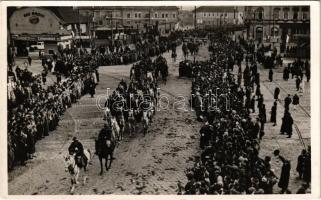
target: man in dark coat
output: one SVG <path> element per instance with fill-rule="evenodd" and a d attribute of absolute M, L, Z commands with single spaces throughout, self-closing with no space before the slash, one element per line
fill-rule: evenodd
<path fill-rule="evenodd" d="M 276 126 L 277 122 L 276 123 L 277 113 L 277 103 L 275 100 L 274 104 L 271 109 L 271 118 L 270 122 L 274 123 L 273 126 Z"/>
<path fill-rule="evenodd" d="M 286 110 L 283 119 L 282 117 L 281 133 L 282 134 L 287 133 L 289 139 L 292 135 L 292 131 L 293 119 L 291 115 L 288 110 Z"/>
<path fill-rule="evenodd" d="M 210 126 L 208 122 L 206 122 L 204 126 L 201 128 L 200 133 L 201 137 L 200 135 L 200 146 L 203 150 L 204 148 L 204 147 L 209 145 L 211 138 L 211 131 L 212 133 L 211 128 L 212 130 L 211 124 Z"/>
<path fill-rule="evenodd" d="M 308 187 L 311 181 L 311 152 L 310 147 L 309 145 L 308 150 L 306 155 L 305 164 L 305 170 L 303 172 L 303 180 L 307 183 Z"/>
<path fill-rule="evenodd" d="M 288 187 L 290 176 L 291 165 L 289 160 L 286 160 L 283 156 L 279 155 L 280 151 L 279 150 L 275 150 L 274 153 L 274 155 L 278 157 L 282 162 L 283 164 L 281 169 L 281 173 L 278 185 L 282 190 L 279 192 L 282 194 L 286 193 L 284 192 L 289 192 Z"/>
<path fill-rule="evenodd" d="M 283 73 L 283 78 L 286 82 L 289 78 L 289 71 L 288 67 L 285 67 Z"/>
<path fill-rule="evenodd" d="M 75 137 L 73 137 L 73 141 L 70 145 L 68 149 L 70 155 L 74 155 L 74 153 L 76 157 L 79 156 L 81 156 L 84 160 L 85 164 L 87 159 L 86 156 L 84 154 L 84 149 L 82 143 Z M 78 159 L 76 159 L 77 164 L 80 165 L 82 164 L 80 163 L 79 163 Z"/>
<path fill-rule="evenodd" d="M 292 102 L 294 109 L 295 111 L 296 109 L 296 108 L 299 104 L 299 97 L 296 93 L 293 97 L 293 101 Z"/>
<path fill-rule="evenodd" d="M 274 93 L 274 99 L 277 101 L 279 99 L 280 89 L 277 87 L 276 86 Z"/>
<path fill-rule="evenodd" d="M 112 140 L 112 131 L 107 125 L 108 124 L 105 124 L 103 129 L 100 132 L 98 136 L 98 140 L 96 140 L 95 145 L 95 150 L 96 150 L 95 154 L 98 154 L 101 149 L 100 149 L 102 145 L 102 141 L 103 142 L 107 140 L 111 140 L 113 142 L 115 142 L 113 138 Z"/>
<path fill-rule="evenodd" d="M 298 92 L 300 88 L 300 86 L 301 81 L 300 77 L 297 77 L 296 82 L 296 88 Z"/>
<path fill-rule="evenodd" d="M 284 100 L 284 104 L 285 110 L 289 110 L 289 106 L 292 102 L 291 96 L 289 93 L 288 95 Z"/>
<path fill-rule="evenodd" d="M 96 85 L 93 80 L 90 80 L 89 89 L 90 94 L 92 98 L 94 97 Z"/>
<path fill-rule="evenodd" d="M 303 177 L 303 173 L 305 169 L 305 162 L 307 155 L 305 154 L 307 154 L 305 149 L 303 149 L 301 153 L 298 157 L 298 160 L 296 170 L 299 174 L 299 177 L 297 178 L 302 179 Z"/>

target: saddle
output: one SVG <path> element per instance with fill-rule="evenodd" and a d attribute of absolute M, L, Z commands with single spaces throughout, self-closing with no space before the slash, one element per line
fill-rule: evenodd
<path fill-rule="evenodd" d="M 76 165 L 80 168 L 84 167 L 86 164 L 87 159 L 85 155 L 75 155 L 75 157 Z"/>

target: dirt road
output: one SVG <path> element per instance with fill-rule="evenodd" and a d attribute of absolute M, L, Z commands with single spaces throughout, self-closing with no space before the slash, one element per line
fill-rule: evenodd
<path fill-rule="evenodd" d="M 196 122 L 194 112 L 190 110 L 188 102 L 191 86 L 191 80 L 178 78 L 178 63 L 183 59 L 181 47 L 177 47 L 178 58 L 175 63 L 170 57 L 170 53 L 163 54 L 168 61 L 170 74 L 166 85 L 160 84 L 163 107 L 168 103 L 169 108 L 157 112 L 145 138 L 139 129 L 132 138 L 127 136 L 114 151 L 116 159 L 113 163 L 111 169 L 102 176 L 99 175 L 100 167 L 97 155 L 93 157 L 93 164 L 89 166 L 89 171 L 85 174 L 89 177 L 85 185 L 78 184 L 74 194 L 176 194 L 178 180 L 186 183 L 185 169 L 193 164 L 194 155 L 199 155 L 199 143 L 198 134 L 201 124 Z M 26 167 L 19 166 L 9 174 L 9 194 L 69 194 L 70 181 L 69 174 L 64 171 L 63 155 L 67 155 L 67 149 L 73 136 L 77 136 L 84 146 L 94 152 L 94 141 L 103 125 L 103 113 L 97 106 L 97 102 L 104 104 L 103 100 L 97 101 L 106 96 L 107 88 L 114 89 L 122 78 L 128 81 L 130 65 L 99 67 L 100 81 L 96 91 L 96 97 L 91 99 L 89 95 L 83 97 L 62 116 L 58 128 L 47 137 L 37 143 L 36 148 L 36 158 L 28 162 Z M 207 47 L 203 46 L 197 59 L 208 59 Z M 173 107 L 181 108 L 185 102 L 186 109 L 173 109 Z M 180 104 L 174 104 L 176 100 L 180 100 Z M 185 97 L 183 101 L 176 97 Z M 164 99 L 168 97 L 168 102 Z"/>

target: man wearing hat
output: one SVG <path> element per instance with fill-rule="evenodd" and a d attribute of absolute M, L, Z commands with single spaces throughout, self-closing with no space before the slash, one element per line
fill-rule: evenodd
<path fill-rule="evenodd" d="M 74 155 L 74 153 L 76 157 L 79 156 L 80 156 L 85 160 L 87 159 L 85 155 L 84 154 L 84 150 L 83 146 L 79 141 L 77 138 L 78 137 L 73 137 L 73 141 L 69 147 L 68 150 L 70 155 Z M 80 164 L 79 162 L 78 164 Z M 77 159 L 76 160 L 77 162 Z M 86 164 L 86 161 L 85 162 Z"/>
<path fill-rule="evenodd" d="M 100 132 L 98 136 L 98 140 L 95 141 L 95 152 L 96 150 L 95 154 L 98 154 L 101 149 L 100 149 L 103 144 L 103 142 L 108 141 L 106 140 L 110 140 L 114 145 L 115 140 L 116 139 L 112 137 L 112 129 L 106 124 L 104 124 L 104 126 L 102 130 Z"/>

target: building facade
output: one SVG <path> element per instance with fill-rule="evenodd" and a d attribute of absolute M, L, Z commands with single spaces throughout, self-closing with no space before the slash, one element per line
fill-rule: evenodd
<path fill-rule="evenodd" d="M 228 6 L 230 7 L 220 6 L 203 6 L 196 8 L 196 21 L 197 27 L 213 27 L 220 26 L 235 25 L 239 25 L 243 24 L 243 7 L 234 7 Z"/>
<path fill-rule="evenodd" d="M 245 8 L 245 23 L 247 26 L 247 37 L 259 43 L 267 44 L 271 44 L 275 47 L 281 52 L 285 52 L 288 47 L 302 45 L 309 49 L 309 45 L 310 31 L 310 11 L 309 6 L 250 6 Z"/>
<path fill-rule="evenodd" d="M 157 26 L 160 34 L 166 34 L 174 30 L 176 25 L 178 22 L 178 7 L 172 6 L 146 7 L 148 6 L 132 6 L 130 7 L 122 6 L 112 7 L 79 7 L 79 11 L 81 16 L 87 17 L 92 25 L 91 29 L 93 30 L 95 37 L 103 39 L 110 39 L 112 34 L 113 35 L 119 34 L 125 32 L 125 33 L 134 32 L 140 34 L 146 32 L 149 28 Z"/>
<path fill-rule="evenodd" d="M 29 52 L 31 45 L 34 45 L 38 43 L 44 44 L 44 49 L 41 51 L 46 54 L 52 54 L 58 51 L 58 45 L 61 45 L 65 48 L 71 45 L 72 41 L 78 36 L 85 35 L 88 30 L 85 22 L 81 22 L 82 19 L 78 17 L 77 13 L 70 7 L 23 7 L 14 10 L 8 15 L 9 21 L 8 31 L 10 39 L 10 46 L 15 47 L 17 55 L 27 56 Z"/>

